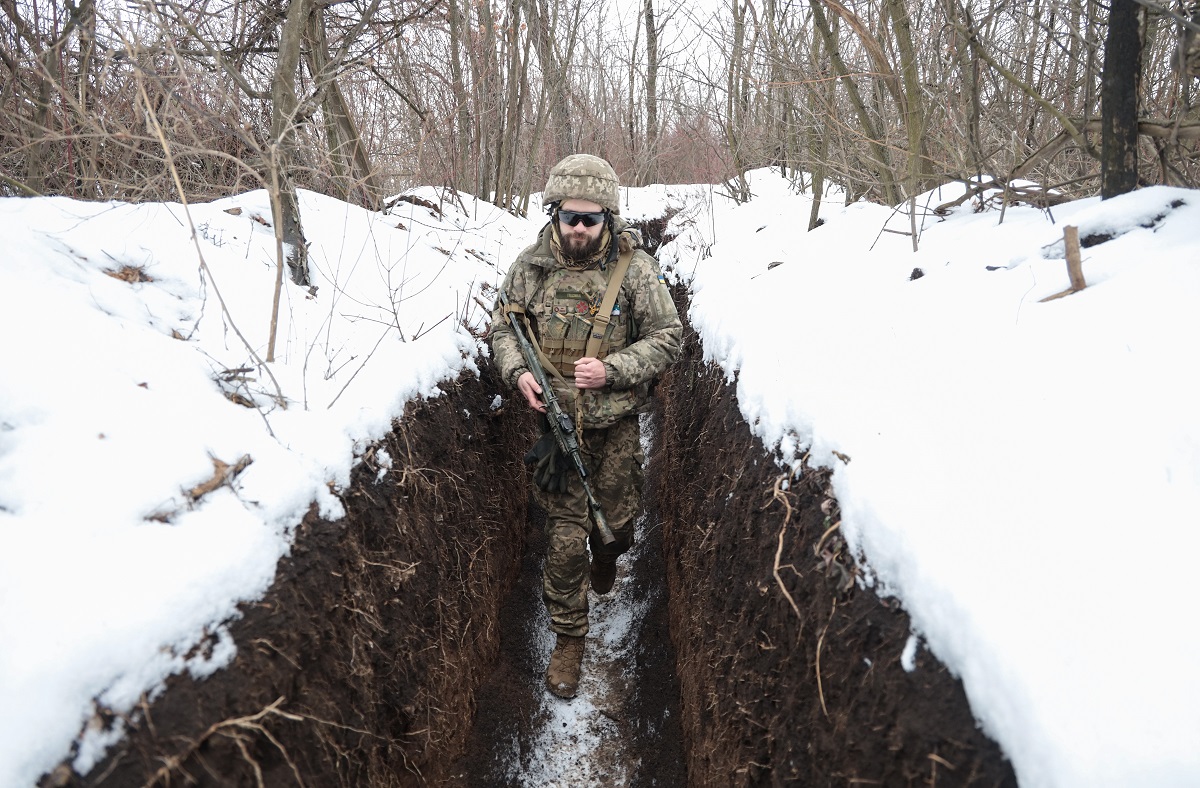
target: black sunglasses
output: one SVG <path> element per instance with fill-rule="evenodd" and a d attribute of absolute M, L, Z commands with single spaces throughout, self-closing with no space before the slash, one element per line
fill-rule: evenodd
<path fill-rule="evenodd" d="M 558 212 L 558 219 L 566 225 L 573 227 L 581 223 L 586 227 L 593 227 L 605 221 L 606 216 L 606 212 L 602 211 L 598 212 L 583 212 L 560 209 Z"/>

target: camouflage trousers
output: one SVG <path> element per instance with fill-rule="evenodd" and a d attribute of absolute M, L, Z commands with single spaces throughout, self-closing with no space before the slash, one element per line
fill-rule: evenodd
<path fill-rule="evenodd" d="M 546 511 L 547 553 L 543 573 L 543 595 L 550 618 L 550 630 L 567 635 L 583 637 L 588 631 L 589 546 L 592 559 L 615 560 L 632 546 L 634 522 L 641 505 L 644 454 L 641 446 L 638 416 L 632 415 L 605 429 L 583 430 L 582 454 L 589 474 L 588 481 L 616 538 L 614 543 L 604 546 L 590 519 L 586 496 L 578 476 L 573 474 L 567 493 L 548 493 L 534 486 L 535 501 Z"/>

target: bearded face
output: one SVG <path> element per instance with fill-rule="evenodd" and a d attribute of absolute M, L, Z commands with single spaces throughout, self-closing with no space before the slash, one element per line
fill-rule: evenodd
<path fill-rule="evenodd" d="M 573 232 L 576 228 L 569 228 L 561 234 L 563 238 L 562 250 L 564 257 L 576 262 L 584 262 L 595 256 L 600 250 L 602 239 L 599 233 L 594 236 Z"/>
<path fill-rule="evenodd" d="M 572 225 L 563 220 L 562 213 L 599 213 L 603 211 L 602 206 L 586 200 L 568 199 L 561 204 L 557 225 L 562 242 L 561 249 L 565 258 L 577 262 L 583 262 L 592 258 L 600 251 L 605 223 L 601 222 L 588 227 L 582 220 Z"/>

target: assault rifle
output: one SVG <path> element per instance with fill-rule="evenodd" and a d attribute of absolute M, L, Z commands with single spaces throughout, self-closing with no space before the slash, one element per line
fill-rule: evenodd
<path fill-rule="evenodd" d="M 578 474 L 589 505 L 590 512 L 604 544 L 612 544 L 615 538 L 587 481 L 588 473 L 582 458 L 573 420 L 562 408 L 534 347 L 526 336 L 515 312 L 507 311 L 507 318 L 519 342 L 528 367 L 541 389 L 541 398 L 546 408 L 550 429 L 560 450 L 571 459 Z M 501 290 L 500 297 L 501 303 L 506 307 L 510 304 L 507 295 Z"/>

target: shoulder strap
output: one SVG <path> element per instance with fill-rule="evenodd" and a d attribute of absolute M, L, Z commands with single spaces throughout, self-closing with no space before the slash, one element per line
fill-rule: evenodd
<path fill-rule="evenodd" d="M 634 252 L 631 250 L 620 254 L 608 283 L 602 302 L 594 319 L 592 331 L 588 339 L 584 355 L 594 358 L 599 351 L 611 319 L 611 314 L 622 282 L 625 276 Z"/>

